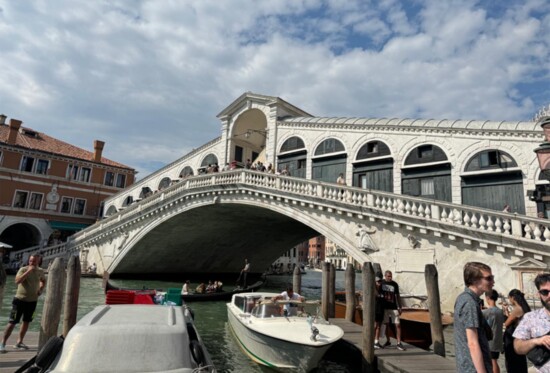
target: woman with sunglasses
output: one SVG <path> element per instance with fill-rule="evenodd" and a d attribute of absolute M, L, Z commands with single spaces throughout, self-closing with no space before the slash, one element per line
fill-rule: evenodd
<path fill-rule="evenodd" d="M 525 355 L 518 355 L 515 351 L 513 345 L 513 333 L 525 313 L 530 312 L 531 310 L 525 299 L 524 295 L 519 289 L 512 289 L 507 296 L 512 308 L 510 312 L 507 307 L 503 307 L 503 310 L 507 318 L 504 324 L 505 328 L 504 339 L 504 351 L 506 368 L 508 372 L 527 373 L 528 369 L 527 364 L 527 360 Z"/>

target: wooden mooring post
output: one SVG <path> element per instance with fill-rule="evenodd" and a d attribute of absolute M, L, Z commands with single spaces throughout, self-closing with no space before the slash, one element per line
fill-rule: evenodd
<path fill-rule="evenodd" d="M 333 263 L 330 263 L 329 280 L 329 312 L 328 314 L 331 319 L 335 316 L 335 290 L 336 292 L 335 285 L 336 287 L 335 282 L 336 274 L 335 267 Z"/>
<path fill-rule="evenodd" d="M 63 336 L 66 337 L 71 328 L 75 325 L 77 318 L 77 312 L 79 296 L 81 273 L 81 268 L 80 261 L 78 256 L 71 256 L 67 268 L 67 281 L 65 291 L 64 313 Z"/>
<path fill-rule="evenodd" d="M 330 262 L 324 262 L 322 270 L 322 288 L 321 303 L 322 301 L 321 308 L 323 316 L 327 321 L 329 318 L 329 310 L 330 304 L 329 298 L 330 266 Z"/>
<path fill-rule="evenodd" d="M 66 275 L 64 261 L 61 257 L 56 257 L 48 272 L 48 275 L 46 289 L 46 297 L 44 301 L 41 324 L 38 347 L 39 349 L 53 336 L 57 335 L 60 320 L 65 280 Z"/>
<path fill-rule="evenodd" d="M 355 271 L 352 265 L 348 265 L 346 269 L 345 276 L 346 303 L 346 310 L 345 319 L 353 322 L 354 317 L 356 308 L 355 283 Z"/>
<path fill-rule="evenodd" d="M 296 265 L 295 269 L 294 267 L 293 278 L 293 291 L 296 293 L 301 294 L 301 269 L 299 265 Z"/>
<path fill-rule="evenodd" d="M 433 350 L 435 354 L 445 357 L 445 344 L 443 330 L 441 313 L 440 296 L 438 284 L 438 271 L 434 264 L 427 264 L 425 267 L 425 279 L 427 291 L 428 303 L 430 318 L 431 333 L 433 344 Z"/>
<path fill-rule="evenodd" d="M 369 262 L 365 262 L 363 266 L 362 273 L 363 301 L 363 328 L 362 332 L 363 336 L 363 364 L 362 371 L 365 373 L 372 373 L 376 372 L 376 363 L 374 351 L 374 345 L 375 329 L 374 325 L 375 317 L 375 276 L 372 264 Z"/>

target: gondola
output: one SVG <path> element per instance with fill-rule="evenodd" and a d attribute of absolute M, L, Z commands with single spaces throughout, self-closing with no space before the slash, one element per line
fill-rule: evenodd
<path fill-rule="evenodd" d="M 246 292 L 252 292 L 256 291 L 264 285 L 266 280 L 262 277 L 263 278 L 247 287 L 243 288 L 238 287 L 230 291 L 220 291 L 208 293 L 192 293 L 180 296 L 184 302 L 209 301 L 215 301 L 230 300 L 233 294 L 236 294 Z M 154 289 L 150 289 L 145 288 L 141 289 L 130 289 L 120 288 L 113 285 L 108 281 L 106 281 L 105 292 L 112 290 L 124 290 L 140 292 Z M 153 290 L 162 291 L 162 289 L 155 289 Z"/>

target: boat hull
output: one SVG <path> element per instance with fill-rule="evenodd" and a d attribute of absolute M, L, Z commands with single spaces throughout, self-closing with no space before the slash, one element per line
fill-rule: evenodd
<path fill-rule="evenodd" d="M 242 318 L 228 310 L 228 319 L 230 327 L 241 349 L 255 362 L 272 368 L 283 369 L 295 369 L 301 371 L 308 372 L 314 369 L 328 349 L 330 348 L 331 344 L 316 346 L 307 346 L 278 339 L 269 336 L 255 331 L 248 328 Z"/>

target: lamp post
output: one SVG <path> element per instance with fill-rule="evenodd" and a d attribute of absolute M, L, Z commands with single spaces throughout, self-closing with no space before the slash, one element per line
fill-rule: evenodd
<path fill-rule="evenodd" d="M 550 180 L 550 113 L 545 113 L 548 115 L 544 115 L 539 118 L 538 122 L 543 129 L 545 137 L 545 141 L 537 148 L 534 151 L 537 155 L 538 160 L 542 175 L 543 175 L 546 180 Z"/>

